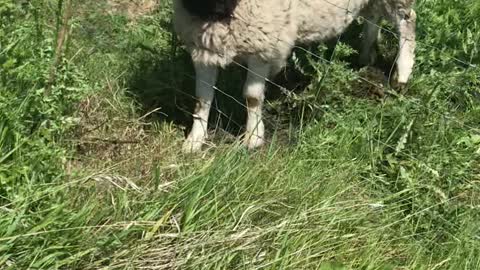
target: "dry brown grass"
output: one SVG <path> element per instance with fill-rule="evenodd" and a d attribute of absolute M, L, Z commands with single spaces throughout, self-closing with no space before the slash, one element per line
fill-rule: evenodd
<path fill-rule="evenodd" d="M 111 13 L 116 14 L 120 13 L 126 15 L 130 20 L 134 20 L 140 17 L 148 14 L 155 10 L 156 7 L 160 4 L 160 0 L 107 0 L 109 8 L 108 12 Z"/>
<path fill-rule="evenodd" d="M 146 116 L 138 115 L 134 105 L 120 98 L 121 87 L 115 83 L 107 82 L 106 87 L 95 92 L 83 101 L 79 106 L 78 115 L 80 122 L 75 132 L 73 141 L 76 152 L 75 158 L 68 163 L 69 172 L 81 172 L 88 175 L 92 175 L 93 180 L 99 179 L 104 182 L 118 183 L 118 187 L 141 185 L 147 185 L 151 183 L 152 176 L 159 173 L 163 181 L 159 185 L 170 182 L 174 178 L 182 157 L 178 151 L 182 135 L 172 123 L 164 122 L 149 122 L 145 121 Z"/>

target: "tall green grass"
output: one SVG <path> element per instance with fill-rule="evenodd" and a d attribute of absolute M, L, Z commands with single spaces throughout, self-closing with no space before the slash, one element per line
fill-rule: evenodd
<path fill-rule="evenodd" d="M 344 269 L 480 269 L 479 195 L 480 191 L 480 70 L 465 64 L 479 65 L 478 3 L 474 1 L 418 1 L 419 44 L 416 71 L 407 93 L 403 95 L 385 87 L 386 98 L 377 99 L 368 94 L 372 87 L 358 81 L 357 76 L 371 76 L 368 70 L 354 70 L 348 60 L 356 56 L 345 39 L 337 50 L 331 66 L 298 52 L 294 66 L 303 70 L 305 91 L 268 101 L 266 115 L 271 131 L 268 147 L 249 153 L 227 134 L 241 130 L 243 106 L 225 95 L 218 95 L 212 125 L 218 129 L 212 140 L 215 146 L 198 155 L 186 156 L 179 153 L 184 127 L 188 125 L 194 75 L 187 55 L 174 40 L 171 31 L 169 2 L 161 3 L 156 12 L 130 21 L 122 13 L 112 12 L 109 2 L 87 1 L 76 5 L 63 60 L 55 70 L 57 77 L 49 86 L 58 32 L 65 7 L 53 0 L 24 2 L 0 0 L 0 269 Z M 243 72 L 227 70 L 218 86 L 239 99 Z M 323 56 L 331 57 L 331 49 L 311 48 Z M 386 49 L 394 40 L 387 35 L 381 48 Z"/>

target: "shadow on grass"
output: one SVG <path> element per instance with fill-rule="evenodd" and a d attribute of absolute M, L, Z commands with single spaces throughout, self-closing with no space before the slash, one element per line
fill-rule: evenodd
<path fill-rule="evenodd" d="M 138 62 L 135 70 L 128 83 L 128 87 L 131 93 L 140 105 L 142 115 L 148 115 L 147 120 L 157 122 L 170 122 L 181 127 L 185 127 L 187 132 L 192 123 L 192 114 L 195 103 L 195 73 L 189 55 L 179 48 L 178 52 L 174 52 L 169 56 L 150 53 L 144 53 Z M 246 73 L 233 67 L 220 72 L 219 79 L 217 86 L 221 91 L 216 92 L 209 121 L 210 127 L 223 130 L 233 135 L 241 134 L 245 120 L 244 101 L 241 94 L 242 83 Z"/>
<path fill-rule="evenodd" d="M 142 115 L 148 115 L 147 120 L 155 122 L 170 122 L 180 127 L 184 127 L 187 134 L 192 123 L 192 113 L 195 102 L 195 73 L 189 55 L 182 49 L 176 47 L 176 42 L 172 42 L 172 50 L 166 54 L 139 45 L 140 52 L 127 85 L 132 95 L 140 106 Z M 245 70 L 232 64 L 227 70 L 221 70 L 214 101 L 209 121 L 212 129 L 225 131 L 235 136 L 240 135 L 243 131 L 246 119 L 245 101 L 242 96 L 242 88 L 246 74 Z M 290 65 L 274 78 L 274 83 L 293 91 L 301 92 L 308 86 L 312 78 L 303 74 Z M 342 40 L 357 49 L 357 43 L 351 41 L 358 41 L 360 26 L 354 25 L 343 35 Z M 269 84 L 266 97 L 267 101 L 283 100 L 285 97 L 275 85 Z M 391 63 L 379 54 L 379 58 L 376 67 L 386 72 L 391 68 Z M 349 61 L 352 67 L 359 68 L 357 61 L 358 55 L 354 54 L 353 56 L 345 60 Z M 335 46 L 336 40 L 327 43 L 330 49 L 325 56 L 328 60 Z M 267 111 L 265 117 L 268 121 L 280 115 L 271 115 L 271 111 Z M 171 25 L 161 25 L 162 28 L 171 28 Z"/>

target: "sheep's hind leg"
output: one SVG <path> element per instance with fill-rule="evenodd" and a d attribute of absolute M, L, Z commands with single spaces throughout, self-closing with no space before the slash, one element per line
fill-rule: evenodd
<path fill-rule="evenodd" d="M 248 62 L 249 69 L 246 81 L 244 87 L 244 97 L 246 98 L 247 110 L 248 115 L 245 134 L 244 143 L 249 149 L 253 149 L 264 144 L 264 124 L 262 118 L 262 111 L 265 94 L 265 89 L 266 79 L 270 72 L 271 65 L 260 60 L 254 57 L 251 57 Z"/>
<path fill-rule="evenodd" d="M 415 60 L 416 34 L 416 13 L 412 8 L 407 16 L 405 13 L 404 17 L 398 22 L 398 27 L 400 35 L 399 46 L 400 46 L 398 58 L 396 65 L 397 65 L 397 70 L 395 78 L 395 83 L 400 87 L 404 86 L 407 83 L 412 72 Z"/>
<path fill-rule="evenodd" d="M 194 119 L 192 128 L 186 140 L 183 145 L 183 151 L 187 153 L 200 151 L 207 137 L 207 131 L 208 119 L 213 98 L 214 98 L 214 87 L 217 81 L 218 71 L 217 67 L 213 66 L 206 66 L 201 64 L 195 63 L 196 81 L 196 94 L 197 100 L 195 110 L 193 116 Z"/>
<path fill-rule="evenodd" d="M 364 66 L 370 65 L 374 63 L 376 59 L 377 54 L 376 49 L 376 44 L 380 30 L 379 26 L 377 25 L 379 21 L 380 17 L 376 15 L 366 17 L 363 27 L 363 36 L 362 45 L 360 53 L 359 63 Z"/>

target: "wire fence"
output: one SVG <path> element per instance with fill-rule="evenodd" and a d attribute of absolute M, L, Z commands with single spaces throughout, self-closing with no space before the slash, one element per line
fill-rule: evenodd
<path fill-rule="evenodd" d="M 337 38 L 330 59 L 327 59 L 312 51 L 296 44 L 292 44 L 277 37 L 273 37 L 279 42 L 283 42 L 295 49 L 297 49 L 306 54 L 327 64 L 328 66 L 322 76 L 321 82 L 330 74 L 330 67 L 334 64 L 337 47 L 343 35 L 341 33 Z M 433 114 L 450 120 L 467 129 L 471 132 L 480 133 L 480 128 L 471 126 L 460 120 L 433 109 L 429 106 L 416 99 L 412 98 L 409 101 Z M 251 69 L 247 66 L 233 59 L 232 63 L 236 66 L 254 75 L 262 78 L 267 83 L 277 88 L 288 98 L 296 95 L 294 91 L 276 83 L 270 78 L 262 76 Z M 377 89 L 381 89 L 388 93 L 398 96 L 396 92 L 380 83 L 375 82 L 365 77 L 360 75 L 356 72 L 354 78 Z M 210 83 L 203 81 L 202 82 L 213 88 L 217 94 L 220 94 L 225 97 L 232 100 L 243 108 L 247 109 L 245 102 L 236 98 L 228 93 L 225 89 L 222 89 L 217 85 L 208 84 Z M 381 31 L 390 35 L 396 39 L 401 40 L 399 34 L 359 14 L 356 18 L 364 21 L 364 23 L 369 23 L 376 27 Z M 466 73 L 470 69 L 478 69 L 478 66 L 470 61 L 466 61 L 453 56 L 447 56 L 451 61 L 463 65 Z M 345 11 L 345 16 L 355 16 L 356 14 L 349 9 L 351 0 L 349 0 L 347 7 L 342 7 L 327 0 L 322 0 L 327 4 L 339 9 Z M 238 128 L 245 126 L 235 121 L 215 104 L 211 107 L 220 115 L 227 118 L 234 125 Z M 443 53 L 444 49 L 425 43 L 417 38 L 415 39 L 417 49 L 423 46 Z M 251 24 L 239 16 L 232 15 L 232 19 L 238 20 L 248 25 L 250 29 L 256 28 L 259 32 L 263 32 L 263 34 L 268 35 L 262 28 Z M 186 91 L 168 86 L 173 90 L 192 99 L 197 100 L 197 98 Z M 274 127 L 278 127 L 279 123 L 264 117 L 263 120 L 266 121 L 268 126 Z M 400 50 L 399 50 L 389 70 L 394 70 L 396 62 L 399 58 Z M 379 140 L 376 142 L 394 150 L 399 147 L 387 144 Z M 184 73 L 183 75 L 191 79 L 196 79 L 194 74 Z M 194 114 L 183 108 L 178 107 L 181 111 L 192 116 Z M 405 41 L 400 45 L 400 49 L 407 42 L 412 40 L 401 38 Z M 392 72 L 389 72 L 388 81 L 390 81 Z M 414 159 L 412 155 L 404 153 Z M 215 128 L 221 128 L 219 124 Z M 222 53 L 214 52 L 220 55 Z M 271 142 L 267 139 L 266 142 Z"/>

